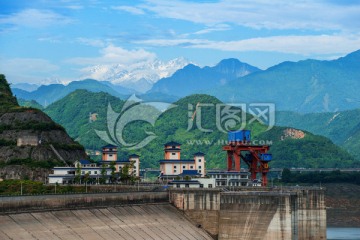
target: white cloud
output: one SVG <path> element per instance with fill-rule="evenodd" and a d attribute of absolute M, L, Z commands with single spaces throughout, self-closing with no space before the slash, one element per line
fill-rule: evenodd
<path fill-rule="evenodd" d="M 46 27 L 55 24 L 68 24 L 72 22 L 71 18 L 66 17 L 52 11 L 47 10 L 29 9 L 24 10 L 10 15 L 0 15 L 0 24 L 9 24 L 18 26 L 35 27 L 33 28 Z"/>
<path fill-rule="evenodd" d="M 83 38 L 77 38 L 76 41 L 83 44 L 95 47 L 104 47 L 105 45 L 104 41 L 99 39 L 95 39 Z"/>
<path fill-rule="evenodd" d="M 199 39 L 155 39 L 142 41 L 138 41 L 137 43 L 155 46 L 179 46 L 191 48 L 216 49 L 216 50 L 240 52 L 253 51 L 279 52 L 286 53 L 306 55 L 321 54 L 331 54 L 348 53 L 360 49 L 360 36 L 350 35 L 351 36 L 331 35 L 318 35 L 313 36 L 281 36 L 263 37 L 234 41 L 214 41 Z"/>
<path fill-rule="evenodd" d="M 198 35 L 205 34 L 216 31 L 224 31 L 229 30 L 232 28 L 229 25 L 225 24 L 217 24 L 213 26 L 210 26 L 202 30 L 198 31 L 192 34 Z"/>
<path fill-rule="evenodd" d="M 156 54 L 147 51 L 143 49 L 129 50 L 119 47 L 112 45 L 110 45 L 100 50 L 100 57 L 89 58 L 81 57 L 69 59 L 68 62 L 79 65 L 88 65 L 109 64 L 128 64 L 138 62 L 147 61 L 151 61 L 156 58 Z"/>
<path fill-rule="evenodd" d="M 140 8 L 133 7 L 131 6 L 115 6 L 113 7 L 112 8 L 112 9 L 117 10 L 125 11 L 136 15 L 141 15 L 146 13 Z"/>
<path fill-rule="evenodd" d="M 270 29 L 304 29 L 317 30 L 324 29 L 340 31 L 346 29 L 358 30 L 360 27 L 360 5 L 336 5 L 323 1 L 302 0 L 290 1 L 275 0 L 271 1 L 263 0 L 222 0 L 218 2 L 209 2 L 205 3 L 175 0 L 170 1 L 154 0 L 147 0 L 145 4 L 139 5 L 138 7 L 154 13 L 160 17 L 184 20 L 209 25 L 224 23 L 232 23 L 237 25 L 249 27 L 257 29 L 265 28 Z"/>

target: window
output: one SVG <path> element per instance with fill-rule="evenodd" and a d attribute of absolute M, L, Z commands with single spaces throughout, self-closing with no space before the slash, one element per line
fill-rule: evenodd
<path fill-rule="evenodd" d="M 197 171 L 200 173 L 201 173 L 201 170 Z"/>
<path fill-rule="evenodd" d="M 189 188 L 189 184 L 185 184 L 185 188 Z"/>
<path fill-rule="evenodd" d="M 178 172 L 176 171 L 178 170 L 174 169 L 174 173 Z"/>
<path fill-rule="evenodd" d="M 201 166 L 198 166 L 198 169 L 201 169 Z"/>
<path fill-rule="evenodd" d="M 185 167 L 187 166 L 183 166 L 183 169 L 187 168 Z"/>
<path fill-rule="evenodd" d="M 94 171 L 94 174 L 97 174 L 97 171 Z"/>
<path fill-rule="evenodd" d="M 172 155 L 176 155 L 176 153 L 172 153 Z"/>
<path fill-rule="evenodd" d="M 193 169 L 193 166 L 190 166 L 190 169 Z"/>
<path fill-rule="evenodd" d="M 199 187 L 202 188 L 205 186 L 202 184 L 201 183 Z"/>
<path fill-rule="evenodd" d="M 198 159 L 199 164 L 201 161 L 201 159 Z"/>
<path fill-rule="evenodd" d="M 212 188 L 212 184 L 208 184 L 208 188 Z"/>
<path fill-rule="evenodd" d="M 109 157 L 112 157 L 114 155 L 110 154 L 109 153 Z"/>
<path fill-rule="evenodd" d="M 180 184 L 176 184 L 176 187 L 179 188 L 180 188 Z"/>
<path fill-rule="evenodd" d="M 83 174 L 85 174 L 85 171 L 80 172 Z"/>
<path fill-rule="evenodd" d="M 174 169 L 178 168 L 176 167 L 178 166 L 174 166 Z"/>

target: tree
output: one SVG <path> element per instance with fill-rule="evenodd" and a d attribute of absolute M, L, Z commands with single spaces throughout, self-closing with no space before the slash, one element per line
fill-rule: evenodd
<path fill-rule="evenodd" d="M 135 182 L 137 178 L 134 176 L 133 175 L 133 170 L 135 162 L 130 162 L 130 164 L 125 164 L 121 170 L 120 174 L 120 178 L 122 182 Z"/>
<path fill-rule="evenodd" d="M 113 183 L 115 182 L 117 178 L 116 176 L 116 172 L 115 161 L 113 161 L 110 163 L 111 175 L 111 182 Z"/>
<path fill-rule="evenodd" d="M 105 164 L 102 165 L 101 173 L 100 184 L 105 184 L 106 182 L 106 177 L 107 173 Z"/>
<path fill-rule="evenodd" d="M 81 183 L 81 166 L 79 162 L 76 167 L 75 174 L 74 182 L 77 183 Z"/>
<path fill-rule="evenodd" d="M 88 171 L 84 176 L 84 182 L 85 184 L 88 183 L 90 177 L 90 173 Z"/>
<path fill-rule="evenodd" d="M 282 172 L 282 182 L 283 182 L 287 183 L 292 181 L 293 180 L 292 178 L 292 174 L 290 170 L 291 169 L 285 168 L 284 168 Z"/>

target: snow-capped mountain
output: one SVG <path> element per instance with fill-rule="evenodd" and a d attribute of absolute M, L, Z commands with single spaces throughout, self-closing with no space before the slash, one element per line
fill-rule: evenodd
<path fill-rule="evenodd" d="M 134 63 L 129 65 L 120 64 L 108 65 L 99 65 L 88 67 L 83 69 L 84 75 L 80 78 L 87 78 L 96 79 L 102 81 L 109 81 L 114 84 L 123 86 L 129 88 L 131 88 L 139 92 L 145 92 L 151 88 L 153 84 L 159 80 L 159 79 L 171 76 L 174 72 L 190 63 L 187 59 L 180 57 L 181 58 L 176 58 L 166 62 L 158 60 Z"/>

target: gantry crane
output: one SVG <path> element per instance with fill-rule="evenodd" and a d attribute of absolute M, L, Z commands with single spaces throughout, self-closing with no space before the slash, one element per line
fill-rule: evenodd
<path fill-rule="evenodd" d="M 267 153 L 270 147 L 267 145 L 251 145 L 251 132 L 248 130 L 241 130 L 239 131 L 232 131 L 228 133 L 228 145 L 223 146 L 223 150 L 227 152 L 227 171 L 240 172 L 241 166 L 241 158 L 246 164 L 251 174 L 251 180 L 253 181 L 257 178 L 257 174 L 261 172 L 262 178 L 262 186 L 266 186 L 268 181 L 267 180 L 267 174 L 269 171 L 269 167 L 268 163 L 272 160 L 272 155 Z"/>

